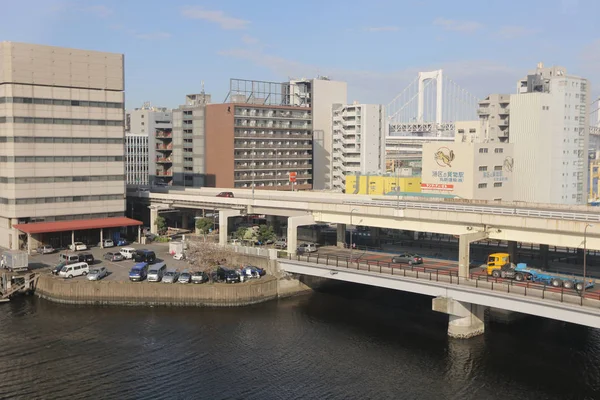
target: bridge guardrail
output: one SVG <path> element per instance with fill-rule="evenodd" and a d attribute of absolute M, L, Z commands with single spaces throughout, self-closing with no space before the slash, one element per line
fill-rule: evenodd
<path fill-rule="evenodd" d="M 511 215 L 555 219 L 579 221 L 600 221 L 600 214 L 590 213 L 558 212 L 554 211 L 527 209 L 508 207 L 500 207 L 480 206 L 449 204 L 421 203 L 416 202 L 375 200 L 367 201 L 362 201 L 351 200 L 347 201 L 343 201 L 343 204 L 369 206 L 375 206 L 396 207 L 402 209 L 413 209 L 449 211 L 501 215 Z"/>
<path fill-rule="evenodd" d="M 301 255 L 293 255 L 289 254 L 279 259 L 285 259 L 308 262 L 341 268 L 379 273 L 395 276 L 400 276 L 467 286 L 473 288 L 484 289 L 526 296 L 531 296 L 545 300 L 557 301 L 563 303 L 600 309 L 600 293 L 590 293 L 587 289 L 584 296 L 574 289 L 558 288 L 544 284 L 527 281 L 519 282 L 512 280 L 492 277 L 485 274 L 478 274 L 470 273 L 468 279 L 460 278 L 457 271 L 445 270 L 418 265 L 406 265 L 376 260 L 365 260 L 335 255 L 322 255 L 309 253 Z"/>

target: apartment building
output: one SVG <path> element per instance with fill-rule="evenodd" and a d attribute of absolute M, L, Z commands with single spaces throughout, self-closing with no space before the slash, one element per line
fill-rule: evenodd
<path fill-rule="evenodd" d="M 125 179 L 127 185 L 138 186 L 149 186 L 149 134 L 138 134 L 126 132 L 125 139 Z"/>
<path fill-rule="evenodd" d="M 509 143 L 514 144 L 515 170 L 514 180 L 515 200 L 528 202 L 570 204 L 586 204 L 587 198 L 589 110 L 590 88 L 587 79 L 567 74 L 567 69 L 558 66 L 544 67 L 542 63 L 517 83 L 517 94 L 510 95 Z"/>
<path fill-rule="evenodd" d="M 205 106 L 205 148 L 211 150 L 205 154 L 206 179 L 207 186 L 225 188 L 249 188 L 279 190 L 300 190 L 312 189 L 313 152 L 312 111 L 310 107 L 300 107 L 266 104 L 265 98 L 250 99 L 244 94 L 234 94 L 229 97 L 231 102 L 223 104 L 210 104 Z M 295 182 L 289 177 L 295 174 Z"/>
<path fill-rule="evenodd" d="M 42 241 L 56 246 L 71 242 L 81 236 L 102 235 L 102 228 L 115 228 L 138 223 L 124 217 L 125 202 L 124 157 L 124 56 L 120 54 L 9 42 L 0 42 L 0 246 L 11 248 L 32 248 Z M 90 232 L 99 227 L 101 232 Z"/>
<path fill-rule="evenodd" d="M 510 104 L 510 95 L 506 94 L 492 94 L 485 99 L 479 102 L 479 106 L 477 111 L 482 127 L 481 136 L 476 141 L 498 142 L 505 143 L 509 142 L 509 126 Z"/>
<path fill-rule="evenodd" d="M 295 106 L 303 106 L 311 108 L 312 119 L 311 123 L 314 134 L 314 164 L 313 173 L 314 179 L 313 186 L 315 190 L 331 189 L 332 175 L 333 131 L 331 113 L 333 104 L 347 104 L 347 83 L 345 82 L 331 80 L 327 77 L 319 77 L 315 79 L 306 79 L 292 80 L 283 84 L 284 100 L 286 105 Z"/>
<path fill-rule="evenodd" d="M 206 147 L 205 126 L 205 106 L 211 102 L 211 95 L 203 92 L 196 94 L 190 94 L 186 95 L 185 103 L 178 108 L 173 110 L 173 137 L 171 157 L 173 162 L 172 167 L 172 184 L 177 186 L 194 187 L 201 187 L 206 186 L 205 151 Z M 163 144 L 168 146 L 168 142 Z"/>
<path fill-rule="evenodd" d="M 147 166 L 148 174 L 147 182 L 151 185 L 171 185 L 173 180 L 173 159 L 172 155 L 173 151 L 173 119 L 172 112 L 166 108 L 153 106 L 147 101 L 141 108 L 137 108 L 131 111 L 127 115 L 127 123 L 126 128 L 129 134 L 138 135 L 144 135 L 148 137 L 147 142 L 148 147 L 147 154 L 147 158 L 148 162 Z M 144 159 L 143 150 L 139 147 L 134 146 L 131 150 L 140 150 L 142 154 L 134 154 L 131 158 L 133 162 Z M 139 164 L 137 165 L 127 166 L 127 170 L 139 170 Z M 140 141 L 144 140 L 138 136 L 136 140 Z M 126 162 L 130 162 L 128 156 Z"/>
<path fill-rule="evenodd" d="M 346 175 L 352 175 L 379 174 L 385 171 L 385 145 L 386 129 L 385 110 L 382 105 L 364 104 L 355 103 L 350 105 L 334 104 L 332 108 L 332 163 L 331 167 L 332 175 L 331 188 L 342 193 L 346 188 Z"/>

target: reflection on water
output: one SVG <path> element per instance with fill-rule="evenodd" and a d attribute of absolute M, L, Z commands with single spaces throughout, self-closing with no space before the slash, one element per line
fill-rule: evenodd
<path fill-rule="evenodd" d="M 141 399 L 193 398 L 220 399 L 563 399 L 600 399 L 600 331 L 538 318 L 529 318 L 512 325 L 493 324 L 487 327 L 486 335 L 467 341 L 449 340 L 446 335 L 447 317 L 431 311 L 431 298 L 357 285 L 343 284 L 309 296 L 247 307 L 226 309 L 81 307 L 58 305 L 31 297 L 0 305 L 0 398 Z"/>

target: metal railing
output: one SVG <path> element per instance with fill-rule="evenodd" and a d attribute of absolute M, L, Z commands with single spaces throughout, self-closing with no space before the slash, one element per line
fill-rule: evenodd
<path fill-rule="evenodd" d="M 344 201 L 343 204 L 352 205 L 377 206 L 407 209 L 416 209 L 442 211 L 449 211 L 488 214 L 511 216 L 509 215 L 556 219 L 560 219 L 578 221 L 600 221 L 600 213 L 586 213 L 566 212 L 545 210 L 527 209 L 512 207 L 505 207 L 483 206 L 453 204 L 416 202 L 377 200 L 369 201 Z"/>
<path fill-rule="evenodd" d="M 317 253 L 288 255 L 278 257 L 294 261 L 300 261 L 335 267 L 375 273 L 386 275 L 420 279 L 466 286 L 473 288 L 510 293 L 527 297 L 531 297 L 600 309 L 600 293 L 586 291 L 584 298 L 576 289 L 559 288 L 549 285 L 527 281 L 518 281 L 492 277 L 485 274 L 479 274 L 469 273 L 469 278 L 459 277 L 457 270 L 446 270 L 438 268 L 427 267 L 422 264 L 408 265 L 376 260 L 360 259 L 364 253 L 350 259 L 350 257 L 327 254 L 322 256 Z"/>

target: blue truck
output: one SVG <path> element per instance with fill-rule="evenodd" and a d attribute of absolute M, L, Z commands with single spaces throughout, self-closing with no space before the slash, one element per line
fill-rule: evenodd
<path fill-rule="evenodd" d="M 515 265 L 514 263 L 507 263 L 500 269 L 500 278 L 513 279 L 517 281 L 529 281 L 544 284 L 558 288 L 563 287 L 567 289 L 574 289 L 578 291 L 582 291 L 584 286 L 584 281 L 583 277 L 571 276 L 565 274 L 553 273 L 530 267 L 528 267 L 526 263 L 519 263 Z M 586 290 L 594 287 L 594 281 L 586 279 L 585 284 Z"/>

